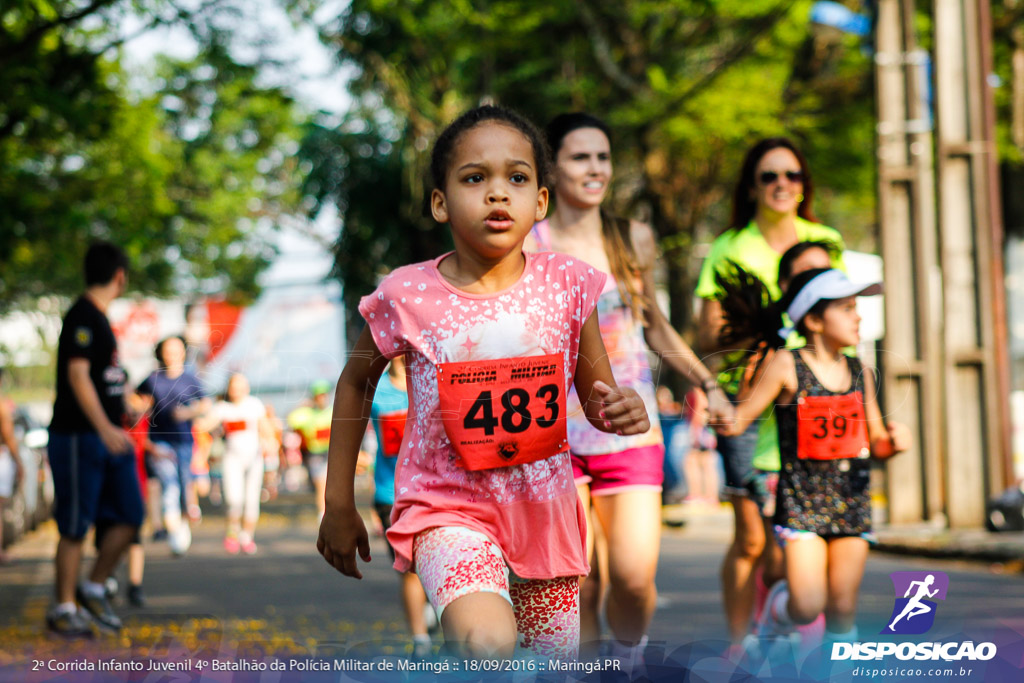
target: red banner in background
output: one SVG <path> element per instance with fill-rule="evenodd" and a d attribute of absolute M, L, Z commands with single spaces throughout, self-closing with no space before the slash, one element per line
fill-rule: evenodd
<path fill-rule="evenodd" d="M 244 309 L 238 306 L 233 305 L 224 300 L 217 300 L 207 299 L 204 303 L 206 309 L 209 332 L 207 342 L 206 362 L 212 361 L 227 344 L 237 329 L 239 320 Z"/>

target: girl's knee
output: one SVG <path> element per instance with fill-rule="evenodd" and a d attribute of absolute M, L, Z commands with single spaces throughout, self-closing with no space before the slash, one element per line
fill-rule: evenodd
<path fill-rule="evenodd" d="M 452 640 L 459 643 L 465 655 L 475 658 L 511 658 L 514 653 L 517 635 L 515 627 L 509 628 L 505 624 L 483 623 L 479 621 L 469 625 L 458 634 Z"/>
<path fill-rule="evenodd" d="M 637 604 L 642 604 L 653 598 L 657 594 L 654 582 L 654 577 L 642 573 L 638 574 L 612 578 L 610 589 L 617 599 Z"/>
<path fill-rule="evenodd" d="M 468 657 L 511 657 L 517 640 L 517 623 L 510 603 L 494 593 L 480 592 L 459 597 L 444 608 L 441 619 L 446 641 L 457 645 Z"/>
<path fill-rule="evenodd" d="M 826 605 L 826 601 L 824 595 L 800 595 L 791 593 L 789 600 L 788 609 L 790 618 L 797 624 L 801 625 L 813 622 L 823 611 Z"/>

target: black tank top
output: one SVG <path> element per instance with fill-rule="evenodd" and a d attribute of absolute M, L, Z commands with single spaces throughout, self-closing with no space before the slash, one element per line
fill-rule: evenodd
<path fill-rule="evenodd" d="M 858 458 L 831 460 L 798 459 L 797 454 L 797 408 L 795 404 L 776 406 L 781 465 L 777 491 L 774 524 L 793 529 L 813 532 L 823 537 L 834 536 L 860 535 L 871 531 L 871 513 L 869 487 L 870 473 L 870 458 Z M 825 388 L 804 361 L 798 351 L 792 351 L 799 385 L 796 397 L 846 395 L 859 391 L 864 394 L 863 366 L 857 358 L 846 358 L 853 379 L 850 388 L 843 392 L 832 392 Z"/>

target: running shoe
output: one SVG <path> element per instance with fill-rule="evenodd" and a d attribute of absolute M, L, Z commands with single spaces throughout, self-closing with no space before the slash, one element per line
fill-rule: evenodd
<path fill-rule="evenodd" d="M 177 531 L 170 535 L 168 540 L 170 549 L 173 556 L 178 557 L 184 556 L 190 548 L 192 540 L 191 530 L 188 524 L 183 522 L 180 526 Z"/>
<path fill-rule="evenodd" d="M 127 594 L 129 604 L 135 607 L 145 607 L 147 603 L 141 584 L 139 585 L 129 584 Z"/>
<path fill-rule="evenodd" d="M 231 536 L 227 536 L 224 540 L 224 547 L 227 554 L 236 555 L 241 551 L 241 545 L 237 537 Z"/>
<path fill-rule="evenodd" d="M 429 658 L 432 654 L 432 643 L 429 636 L 419 637 L 413 637 L 413 650 L 412 657 L 416 660 L 421 660 Z"/>
<path fill-rule="evenodd" d="M 76 598 L 79 602 L 91 616 L 94 622 L 103 630 L 113 633 L 118 633 L 123 625 L 121 620 L 113 610 L 105 595 L 95 596 L 90 596 L 79 586 L 76 590 Z"/>
<path fill-rule="evenodd" d="M 257 551 L 257 544 L 251 539 L 245 539 L 240 543 L 241 550 L 244 554 L 249 555 L 254 555 Z"/>
<path fill-rule="evenodd" d="M 90 623 L 89 617 L 79 609 L 71 610 L 59 610 L 55 607 L 49 611 L 45 618 L 48 631 L 58 636 L 66 638 L 91 638 L 95 635 Z"/>
<path fill-rule="evenodd" d="M 626 673 L 629 680 L 636 680 L 647 675 L 644 655 L 648 640 L 646 635 L 641 638 L 640 642 L 633 646 L 625 645 L 613 637 L 607 643 L 607 658 L 618 660 L 619 664 L 618 670 Z"/>
<path fill-rule="evenodd" d="M 794 625 L 787 619 L 780 619 L 774 614 L 773 605 L 778 595 L 784 591 L 788 591 L 788 582 L 783 579 L 772 585 L 764 601 L 760 616 L 756 623 L 755 632 L 757 636 L 762 638 L 780 636 L 787 636 L 795 630 Z"/>
<path fill-rule="evenodd" d="M 799 654 L 804 657 L 822 644 L 825 634 L 825 625 L 826 623 L 824 614 L 819 614 L 815 620 L 808 624 L 796 626 L 796 630 L 800 635 L 800 641 Z"/>

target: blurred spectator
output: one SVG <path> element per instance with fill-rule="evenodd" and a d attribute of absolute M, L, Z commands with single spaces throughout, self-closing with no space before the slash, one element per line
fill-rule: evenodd
<path fill-rule="evenodd" d="M 8 399 L 0 392 L 0 487 L 0 564 L 7 564 L 10 560 L 9 556 L 4 552 L 3 533 L 3 512 L 9 500 L 23 482 L 24 476 L 24 470 L 19 453 L 19 448 L 14 431 L 14 402 Z M 0 386 L 5 372 L 0 367 Z"/>
<path fill-rule="evenodd" d="M 717 506 L 719 502 L 719 482 L 717 457 L 715 451 L 717 443 L 715 434 L 708 426 L 708 404 L 706 396 L 702 391 L 691 389 L 685 396 L 683 407 L 683 421 L 679 430 L 684 437 L 687 451 L 683 461 L 685 476 L 688 486 L 687 501 Z"/>
<path fill-rule="evenodd" d="M 155 353 L 161 367 L 147 377 L 136 391 L 151 400 L 150 416 L 151 438 L 161 455 L 151 461 L 163 488 L 163 503 L 164 525 L 168 531 L 172 552 L 182 554 L 187 551 L 191 541 L 191 533 L 188 520 L 197 521 L 202 517 L 192 479 L 191 467 L 194 441 L 190 421 L 209 410 L 210 401 L 204 394 L 201 384 L 196 376 L 185 369 L 186 348 L 183 338 L 175 336 L 163 340 L 156 346 Z M 182 519 L 183 512 L 187 513 L 188 519 Z"/>
<path fill-rule="evenodd" d="M 153 446 L 149 440 L 149 424 L 145 409 L 146 402 L 134 393 L 128 396 L 126 402 L 126 419 L 127 431 L 133 440 L 137 474 L 144 505 L 148 502 L 146 452 Z M 128 549 L 128 580 L 127 597 L 130 604 L 136 607 L 146 606 L 142 585 L 144 573 L 145 556 L 141 538 L 141 527 L 137 527 Z M 95 548 L 100 549 L 110 525 L 106 520 L 96 520 L 94 538 Z M 104 590 L 109 600 L 118 593 L 118 583 L 112 576 L 107 579 Z"/>
<path fill-rule="evenodd" d="M 683 461 L 686 454 L 685 437 L 681 437 L 681 432 L 686 430 L 683 424 L 682 406 L 675 400 L 671 390 L 665 386 L 658 386 L 656 390 L 657 407 L 662 428 L 665 450 L 663 465 L 664 475 L 662 494 L 662 505 L 671 505 L 680 503 L 685 496 L 687 483 L 684 478 Z M 685 429 L 679 429 L 682 424 Z"/>
<path fill-rule="evenodd" d="M 224 453 L 221 465 L 224 502 L 227 508 L 224 547 L 229 554 L 236 554 L 240 551 L 250 555 L 256 553 L 255 532 L 259 517 L 264 468 L 261 434 L 265 433 L 266 410 L 261 400 L 251 395 L 248 380 L 240 373 L 231 374 L 224 395 L 213 407 L 209 414 L 197 420 L 197 426 L 206 431 L 218 426 L 224 434 Z"/>
<path fill-rule="evenodd" d="M 57 352 L 56 392 L 48 448 L 55 489 L 55 516 L 60 536 L 56 553 L 56 603 L 46 616 L 49 631 L 67 637 L 92 635 L 90 620 L 77 606 L 76 599 L 101 629 L 117 633 L 123 625 L 104 595 L 104 584 L 130 542 L 144 515 L 131 437 L 121 427 L 125 412 L 124 393 L 126 374 L 118 364 L 117 343 L 106 315 L 107 306 L 124 292 L 127 281 L 127 260 L 120 248 L 108 243 L 95 243 L 88 249 L 85 260 L 86 291 L 65 314 Z M 88 580 L 77 583 L 82 554 L 82 542 L 90 526 L 99 519 L 108 525 Z"/>
<path fill-rule="evenodd" d="M 313 404 L 301 406 L 290 413 L 287 419 L 288 426 L 302 437 L 301 451 L 315 494 L 318 513 L 322 519 L 325 505 L 324 496 L 326 486 L 327 456 L 332 420 L 332 407 L 329 402 L 330 383 L 323 379 L 312 382 L 310 389 Z"/>
<path fill-rule="evenodd" d="M 406 377 L 404 356 L 397 356 L 391 360 L 386 376 L 379 381 L 371 409 L 371 414 L 375 445 L 374 476 L 374 508 L 385 533 L 391 524 L 391 514 L 395 499 L 395 470 L 404 435 L 409 403 L 406 387 Z M 427 599 L 419 578 L 414 572 L 399 573 L 400 597 L 413 640 L 414 656 L 423 657 L 430 653 L 431 644 L 425 613 Z M 388 542 L 388 549 L 394 562 L 394 550 Z"/>
<path fill-rule="evenodd" d="M 283 422 L 278 418 L 272 405 L 268 402 L 260 438 L 265 470 L 263 490 L 260 501 L 265 502 L 274 500 L 277 496 L 281 474 L 284 468 L 282 443 L 283 439 Z"/>

